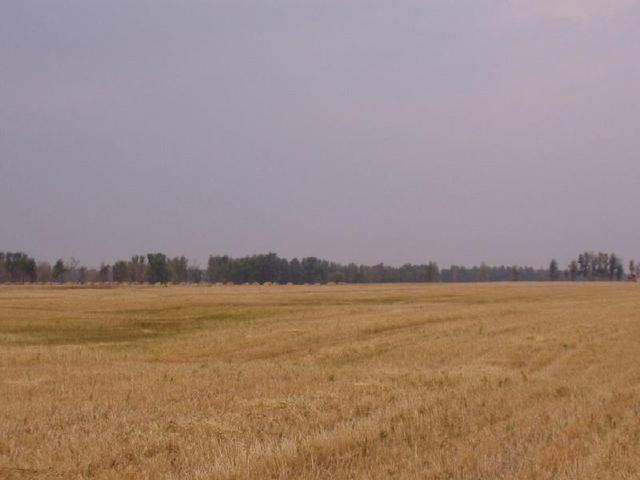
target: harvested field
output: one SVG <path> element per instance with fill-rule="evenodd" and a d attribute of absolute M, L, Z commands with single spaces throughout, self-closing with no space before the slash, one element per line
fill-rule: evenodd
<path fill-rule="evenodd" d="M 564 479 L 640 479 L 640 286 L 626 283 L 528 284 L 457 285 L 205 286 L 78 288 L 47 286 L 0 286 L 0 478 L 194 479 L 287 478 Z"/>

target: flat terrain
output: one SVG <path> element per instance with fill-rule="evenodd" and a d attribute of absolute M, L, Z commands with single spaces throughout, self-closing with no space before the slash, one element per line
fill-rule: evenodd
<path fill-rule="evenodd" d="M 566 479 L 640 479 L 640 284 L 560 284 L 315 286 L 205 286 L 84 288 L 0 286 L 0 478 L 201 479 L 234 478 L 285 478 Z"/>

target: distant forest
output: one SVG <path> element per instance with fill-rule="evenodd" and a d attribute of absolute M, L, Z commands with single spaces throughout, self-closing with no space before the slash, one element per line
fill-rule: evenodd
<path fill-rule="evenodd" d="M 442 269 L 434 262 L 423 264 L 406 264 L 399 267 L 380 264 L 372 265 L 342 264 L 313 257 L 288 260 L 272 253 L 234 258 L 227 256 L 210 256 L 206 269 L 192 264 L 183 256 L 171 258 L 161 253 L 152 253 L 132 256 L 129 260 L 120 260 L 112 264 L 101 264 L 99 268 L 87 268 L 74 259 L 66 261 L 60 259 L 52 264 L 37 260 L 22 252 L 0 252 L 0 283 L 117 283 L 231 283 L 235 284 L 258 283 L 296 284 L 351 283 L 449 282 L 549 281 L 620 281 L 626 279 L 635 280 L 640 272 L 635 260 L 630 261 L 626 272 L 622 261 L 616 254 L 584 252 L 562 269 L 555 259 L 550 261 L 548 268 L 536 268 L 516 265 L 508 266 L 490 266 L 484 263 L 471 267 L 453 265 Z"/>

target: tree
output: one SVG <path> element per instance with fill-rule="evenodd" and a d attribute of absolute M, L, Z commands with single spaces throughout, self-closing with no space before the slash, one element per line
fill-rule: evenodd
<path fill-rule="evenodd" d="M 142 255 L 134 255 L 131 259 L 129 271 L 130 279 L 131 282 L 140 283 L 144 282 L 145 278 L 145 257 Z"/>
<path fill-rule="evenodd" d="M 0 268 L 0 277 L 2 281 L 21 282 L 19 283 L 30 282 L 35 282 L 37 275 L 37 269 L 35 260 L 24 253 L 20 252 L 3 252 L 0 259 L 2 265 Z"/>
<path fill-rule="evenodd" d="M 62 259 L 58 259 L 54 265 L 53 269 L 52 274 L 53 279 L 59 283 L 63 283 L 64 281 L 64 276 L 67 270 L 63 260 Z"/>
<path fill-rule="evenodd" d="M 439 280 L 440 272 L 438 265 L 434 262 L 429 262 L 426 267 L 425 281 L 428 282 L 435 282 Z"/>
<path fill-rule="evenodd" d="M 169 262 L 170 269 L 172 281 L 175 283 L 183 283 L 187 282 L 188 278 L 188 262 L 185 256 L 171 258 Z"/>
<path fill-rule="evenodd" d="M 297 258 L 293 258 L 289 263 L 289 281 L 295 284 L 300 284 L 304 282 L 304 275 L 302 267 L 300 262 Z M 352 263 L 352 269 L 349 271 L 353 272 L 354 279 L 358 274 L 358 269 L 356 265 Z"/>
<path fill-rule="evenodd" d="M 159 253 L 147 254 L 147 281 L 153 284 L 158 283 L 166 285 L 169 281 L 170 277 L 170 270 L 166 255 Z"/>
<path fill-rule="evenodd" d="M 303 281 L 306 283 L 326 283 L 328 262 L 319 259 L 315 257 L 304 257 L 301 262 L 301 268 L 303 275 Z M 380 278 L 378 281 L 382 281 Z"/>
<path fill-rule="evenodd" d="M 88 268 L 85 266 L 80 266 L 78 269 L 78 281 L 81 285 L 82 284 L 86 283 L 88 274 Z"/>
<path fill-rule="evenodd" d="M 51 265 L 47 262 L 39 262 L 36 267 L 36 277 L 39 282 L 50 282 L 52 279 L 52 269 Z"/>
<path fill-rule="evenodd" d="M 591 253 L 586 253 L 584 254 L 579 254 L 577 261 L 577 273 L 585 279 L 590 278 L 591 274 L 592 267 L 591 260 Z"/>
<path fill-rule="evenodd" d="M 520 268 L 516 265 L 514 265 L 510 267 L 509 272 L 510 280 L 515 282 L 520 280 Z"/>
<path fill-rule="evenodd" d="M 110 282 L 111 266 L 107 264 L 101 263 L 98 273 L 98 281 L 103 283 Z"/>
<path fill-rule="evenodd" d="M 251 259 L 254 280 L 260 283 L 269 282 L 273 282 L 280 283 L 282 279 L 287 277 L 287 269 L 283 267 L 281 260 L 275 253 L 269 253 L 265 255 L 254 255 Z"/>
<path fill-rule="evenodd" d="M 32 283 L 36 281 L 37 279 L 37 268 L 35 260 L 31 258 L 29 258 L 26 262 L 24 270 L 25 277 L 28 281 Z"/>
<path fill-rule="evenodd" d="M 616 267 L 615 276 L 617 281 L 619 281 L 623 280 L 624 276 L 624 268 L 622 264 L 621 263 Z"/>
<path fill-rule="evenodd" d="M 65 279 L 69 282 L 75 283 L 80 281 L 79 277 L 79 273 L 80 263 L 76 258 L 72 257 L 65 264 L 66 270 L 66 274 Z"/>
<path fill-rule="evenodd" d="M 481 264 L 479 268 L 479 281 L 484 282 L 488 281 L 489 279 L 489 268 L 485 262 L 481 262 Z"/>
<path fill-rule="evenodd" d="M 0 283 L 7 281 L 7 274 L 5 266 L 5 253 L 1 251 L 0 252 Z"/>
<path fill-rule="evenodd" d="M 214 283 L 230 281 L 228 277 L 229 269 L 230 258 L 227 256 L 215 256 L 211 255 L 208 261 L 207 274 L 207 278 L 209 282 Z"/>
<path fill-rule="evenodd" d="M 577 276 L 579 272 L 579 267 L 578 263 L 574 260 L 572 260 L 569 265 L 568 269 L 569 275 L 569 277 L 571 281 L 575 281 Z"/>
<path fill-rule="evenodd" d="M 120 260 L 115 263 L 112 269 L 113 281 L 119 283 L 123 283 L 129 280 L 130 276 L 129 271 L 129 266 L 128 262 Z"/>
<path fill-rule="evenodd" d="M 555 281 L 558 280 L 559 276 L 559 271 L 558 262 L 554 259 L 552 259 L 549 266 L 549 277 L 551 281 Z"/>
<path fill-rule="evenodd" d="M 624 269 L 622 260 L 613 253 L 609 257 L 608 269 L 609 271 L 609 280 L 615 280 L 619 281 L 623 279 L 624 273 Z"/>
<path fill-rule="evenodd" d="M 201 283 L 203 278 L 203 272 L 199 267 L 195 266 L 189 266 L 188 271 L 188 282 L 191 283 Z"/>

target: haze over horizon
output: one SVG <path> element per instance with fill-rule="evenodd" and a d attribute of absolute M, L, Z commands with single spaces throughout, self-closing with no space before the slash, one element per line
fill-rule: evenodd
<path fill-rule="evenodd" d="M 316 256 L 342 262 L 402 264 L 436 260 L 440 265 L 489 263 L 545 266 L 555 256 L 563 266 L 582 250 L 614 251 L 625 259 L 640 258 L 640 54 L 640 0 L 385 1 L 125 1 L 38 0 L 0 3 L 0 250 L 22 250 L 42 260 L 74 257 L 90 265 L 157 250 L 204 261 L 209 254 L 241 255 L 273 251 L 284 257 Z"/>

